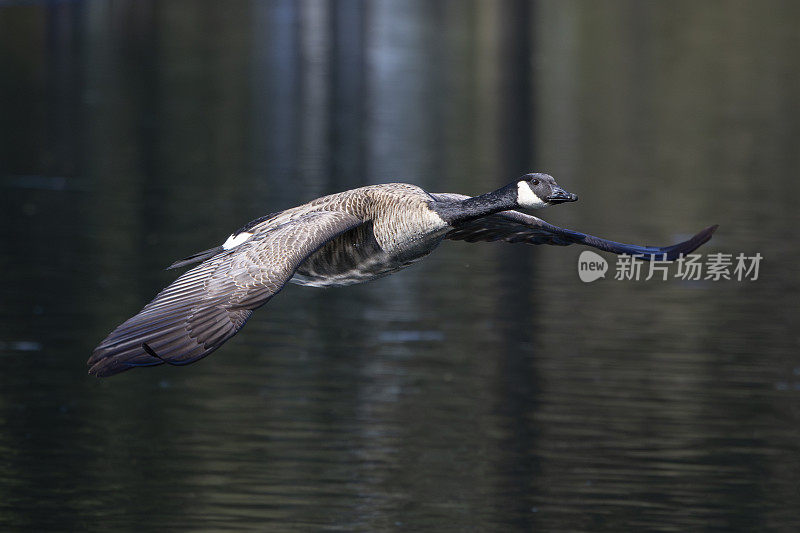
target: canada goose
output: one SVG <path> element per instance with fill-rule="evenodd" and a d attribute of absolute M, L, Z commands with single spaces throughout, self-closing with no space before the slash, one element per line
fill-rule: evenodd
<path fill-rule="evenodd" d="M 290 209 L 261 217 L 238 229 L 220 246 L 194 254 L 171 265 L 169 269 L 200 262 L 159 293 L 141 312 L 120 325 L 96 348 L 88 361 L 90 375 L 109 376 L 140 366 L 189 364 L 211 353 L 238 332 L 252 314 L 283 288 L 287 281 L 316 287 L 355 284 L 382 277 L 408 266 L 429 254 L 444 238 L 471 242 L 500 240 L 536 244 L 567 245 L 578 243 L 618 254 L 652 254 L 672 260 L 682 253 L 689 253 L 710 239 L 717 226 L 708 227 L 687 241 L 668 247 L 651 247 L 623 244 L 561 228 L 515 209 L 537 209 L 560 203 L 577 201 L 577 196 L 560 188 L 549 174 L 531 173 L 493 192 L 474 197 L 448 193 L 432 194 L 414 185 L 398 183 L 367 186 L 323 197 Z"/>

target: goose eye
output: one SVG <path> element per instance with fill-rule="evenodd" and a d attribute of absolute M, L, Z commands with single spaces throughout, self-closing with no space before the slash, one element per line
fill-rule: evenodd
<path fill-rule="evenodd" d="M 540 181 L 537 179 L 533 179 L 531 182 L 534 186 L 539 185 Z"/>

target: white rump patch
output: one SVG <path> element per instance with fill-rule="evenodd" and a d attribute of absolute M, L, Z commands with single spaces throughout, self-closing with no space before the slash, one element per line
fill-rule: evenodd
<path fill-rule="evenodd" d="M 253 233 L 243 232 L 235 235 L 233 233 L 222 245 L 224 250 L 228 250 L 233 248 L 241 244 L 246 241 L 251 237 L 252 237 Z"/>
<path fill-rule="evenodd" d="M 539 209 L 547 206 L 548 204 L 535 194 L 527 181 L 518 181 L 518 189 L 517 202 L 521 207 L 531 209 Z"/>

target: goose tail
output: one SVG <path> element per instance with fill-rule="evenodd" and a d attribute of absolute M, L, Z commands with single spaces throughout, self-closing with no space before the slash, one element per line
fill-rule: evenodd
<path fill-rule="evenodd" d="M 168 266 L 165 270 L 176 269 L 188 265 L 204 261 L 226 250 L 221 245 L 216 247 L 195 253 L 187 257 L 177 261 Z"/>

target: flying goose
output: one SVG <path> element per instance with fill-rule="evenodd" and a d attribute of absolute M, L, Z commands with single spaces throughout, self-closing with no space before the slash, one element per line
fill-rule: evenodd
<path fill-rule="evenodd" d="M 268 302 L 288 282 L 318 287 L 347 285 L 372 280 L 403 269 L 432 252 L 443 239 L 560 245 L 581 244 L 617 254 L 642 254 L 670 260 L 691 252 L 710 239 L 717 226 L 710 226 L 686 241 L 665 248 L 623 244 L 558 227 L 516 209 L 533 210 L 578 199 L 557 185 L 550 175 L 532 172 L 497 190 L 475 197 L 449 193 L 432 194 L 412 184 L 394 183 L 368 186 L 325 196 L 302 205 L 255 219 L 234 232 L 221 246 L 200 252 L 172 264 L 169 268 L 201 263 L 177 278 L 138 313 L 111 332 L 94 351 L 88 362 L 92 376 L 109 376 L 140 366 L 189 364 L 212 353 L 241 329 L 254 310 Z"/>

